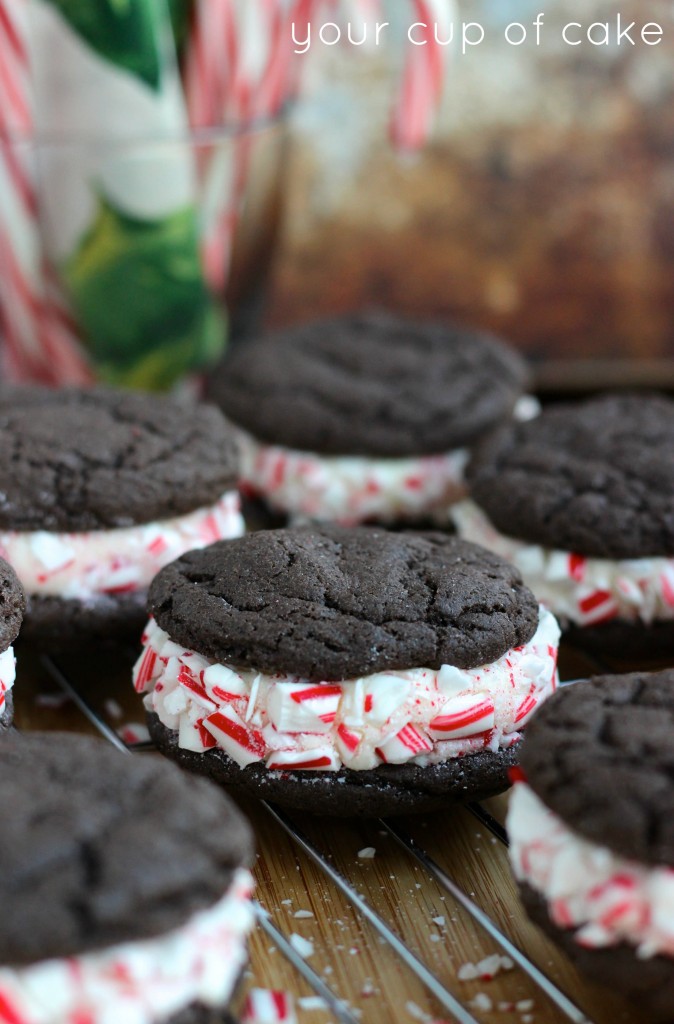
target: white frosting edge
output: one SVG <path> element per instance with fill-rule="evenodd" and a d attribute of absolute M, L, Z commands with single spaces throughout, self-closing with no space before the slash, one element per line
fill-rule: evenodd
<path fill-rule="evenodd" d="M 16 660 L 12 645 L 0 654 L 0 715 L 4 714 L 6 703 L 6 694 L 13 688 L 16 677 Z"/>
<path fill-rule="evenodd" d="M 469 454 L 465 448 L 438 455 L 398 458 L 380 458 L 364 456 L 329 456 L 261 443 L 245 432 L 240 432 L 243 486 L 252 493 L 262 496 L 274 510 L 293 516 L 293 520 L 336 521 L 348 526 L 369 520 L 384 522 L 438 513 L 446 522 L 448 506 L 465 496 L 464 471 Z"/>
<path fill-rule="evenodd" d="M 674 619 L 674 558 L 654 557 L 625 560 L 615 560 L 584 557 L 562 550 L 550 549 L 501 534 L 475 502 L 468 499 L 453 506 L 450 515 L 461 537 L 490 549 L 514 564 L 538 599 L 564 623 L 569 622 L 582 626 L 592 626 L 615 619 L 650 623 Z"/>
<path fill-rule="evenodd" d="M 0 531 L 0 555 L 13 566 L 27 593 L 36 596 L 58 596 L 63 598 L 84 600 L 145 589 L 160 569 L 189 550 L 201 548 L 215 541 L 241 536 L 245 531 L 238 492 L 227 492 L 214 504 L 175 518 L 122 528 L 78 533 L 62 533 L 43 531 Z"/>
<path fill-rule="evenodd" d="M 164 1020 L 195 1002 L 214 1007 L 225 1007 L 247 958 L 246 937 L 254 924 L 250 899 L 254 880 L 247 870 L 238 868 L 227 893 L 216 905 L 195 915 L 181 927 L 164 936 L 125 944 L 67 959 L 46 961 L 23 967 L 0 967 L 0 994 L 11 1008 L 20 1024 L 69 1024 L 76 1019 L 85 1019 L 92 1024 L 152 1024 Z"/>
<path fill-rule="evenodd" d="M 544 898 L 552 921 L 560 928 L 573 930 L 576 943 L 589 948 L 605 948 L 624 942 L 635 947 L 635 955 L 645 959 L 660 954 L 674 958 L 674 870 L 670 867 L 652 867 L 629 860 L 583 838 L 572 830 L 544 804 L 526 783 L 518 782 L 511 793 L 507 821 L 510 842 L 509 857 L 517 881 L 525 882 Z"/>
<path fill-rule="evenodd" d="M 428 517 L 446 525 L 449 507 L 466 496 L 465 468 L 470 456 L 468 448 L 460 448 L 437 454 L 399 457 L 328 455 L 264 443 L 239 427 L 243 488 L 254 495 L 262 497 L 274 510 L 289 516 L 292 522 L 335 521 L 347 526 L 369 521 L 388 522 Z M 532 419 L 540 413 L 540 404 L 534 396 L 525 395 L 518 399 L 512 416 L 518 420 Z"/>
<path fill-rule="evenodd" d="M 541 608 L 538 628 L 530 642 L 505 654 L 495 662 L 469 671 L 446 665 L 437 670 L 421 668 L 383 672 L 353 680 L 316 684 L 283 675 L 272 676 L 216 663 L 177 644 L 152 620 L 144 636 L 144 649 L 134 669 L 134 686 L 145 695 L 146 710 L 156 713 L 163 725 L 178 734 L 179 746 L 200 754 L 217 745 L 242 767 L 263 760 L 268 768 L 338 771 L 341 767 L 367 771 L 383 763 L 411 763 L 427 766 L 484 749 L 497 750 L 511 746 L 535 709 L 554 691 L 557 683 L 556 661 L 560 630 L 552 614 Z"/>

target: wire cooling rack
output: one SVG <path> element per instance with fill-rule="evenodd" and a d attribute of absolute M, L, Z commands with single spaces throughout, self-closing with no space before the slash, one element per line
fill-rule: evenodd
<path fill-rule="evenodd" d="M 643 1024 L 643 1017 L 634 1015 L 611 996 L 588 987 L 549 945 L 526 925 L 511 927 L 515 912 L 520 913 L 512 888 L 493 887 L 489 868 L 498 861 L 504 878 L 507 837 L 502 822 L 502 801 L 447 812 L 440 824 L 417 819 L 379 819 L 353 826 L 290 814 L 264 801 L 252 810 L 256 829 L 267 834 L 258 868 L 257 937 L 258 955 L 253 985 L 276 988 L 258 966 L 283 960 L 283 975 L 292 990 L 307 992 L 299 1001 L 303 1020 L 364 1024 L 389 1020 L 445 1024 L 497 1024 L 551 1024 L 568 1021 L 578 1024 Z M 124 741 L 104 710 L 101 694 L 76 678 L 80 675 L 45 657 L 39 666 L 71 707 L 67 728 L 81 728 L 83 719 L 123 754 L 137 754 L 153 748 L 151 743 Z M 306 938 L 298 940 L 297 928 L 320 915 L 303 911 L 293 917 L 288 910 L 283 879 L 272 880 L 284 836 L 290 843 L 297 859 L 298 879 L 291 879 L 293 892 L 305 890 L 314 899 L 313 906 L 339 904 L 324 920 L 320 940 L 323 968 L 308 962 Z M 372 898 L 377 889 L 363 883 L 363 871 L 375 861 L 354 859 L 340 865 L 333 854 L 341 829 L 354 828 L 364 847 L 371 836 L 374 847 L 361 851 L 366 857 L 385 844 L 383 896 L 389 896 L 385 873 L 390 869 L 418 879 L 405 897 L 397 896 L 387 915 L 382 908 L 387 899 Z M 374 965 L 370 976 L 354 994 L 352 957 L 366 952 Z M 441 837 L 462 831 L 469 838 L 459 858 L 447 857 Z M 403 926 L 403 917 L 435 940 L 430 954 Z M 356 931 L 356 946 L 341 941 L 346 907 Z M 446 954 L 455 944 L 466 961 Z M 507 978 L 492 979 L 502 966 L 507 968 Z M 429 906 L 444 913 L 431 917 Z M 393 890 L 397 873 L 388 875 Z"/>

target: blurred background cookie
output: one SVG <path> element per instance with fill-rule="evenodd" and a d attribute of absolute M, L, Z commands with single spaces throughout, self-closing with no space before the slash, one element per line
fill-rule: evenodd
<path fill-rule="evenodd" d="M 85 1020 L 97 1024 L 113 1020 L 172 1021 L 174 1015 L 200 1004 L 213 1010 L 226 1008 L 246 959 L 246 936 L 252 925 L 250 865 L 253 853 L 251 832 L 242 816 L 220 791 L 202 780 L 189 779 L 156 757 L 124 757 L 103 741 L 59 733 L 8 736 L 0 749 L 5 818 L 0 841 L 0 891 L 4 911 L 0 934 L 0 991 L 7 1020 L 44 1021 L 57 1005 L 61 1020 Z"/>
<path fill-rule="evenodd" d="M 246 493 L 263 498 L 273 510 L 297 519 L 333 521 L 351 525 L 363 522 L 396 523 L 439 516 L 446 522 L 448 506 L 465 495 L 464 470 L 469 450 L 484 434 L 510 418 L 528 377 L 524 362 L 504 344 L 487 334 L 456 326 L 409 321 L 374 311 L 311 323 L 276 334 L 263 336 L 233 350 L 209 385 L 210 395 L 242 430 L 242 474 Z"/>
<path fill-rule="evenodd" d="M 674 1000 L 674 807 L 672 732 L 674 725 L 674 672 L 667 672 L 598 677 L 559 692 L 534 717 L 527 730 L 521 753 L 523 778 L 512 791 L 508 820 L 511 862 L 529 914 L 590 977 L 638 1001 L 644 1013 L 669 1021 Z"/>
<path fill-rule="evenodd" d="M 517 565 L 527 583 L 575 641 L 616 657 L 662 656 L 674 651 L 674 463 L 671 454 L 674 437 L 674 400 L 663 395 L 616 394 L 599 397 L 582 403 L 566 403 L 547 408 L 535 421 L 514 424 L 483 444 L 468 469 L 472 499 L 454 508 L 452 514 L 460 535 L 500 553 Z"/>
<path fill-rule="evenodd" d="M 237 492 L 238 456 L 232 429 L 216 409 L 164 397 L 101 388 L 53 391 L 37 388 L 4 388 L 0 394 L 0 549 L 16 571 L 28 596 L 23 638 L 47 650 L 138 639 L 145 620 L 144 606 L 149 582 L 161 567 L 183 552 L 244 531 Z"/>

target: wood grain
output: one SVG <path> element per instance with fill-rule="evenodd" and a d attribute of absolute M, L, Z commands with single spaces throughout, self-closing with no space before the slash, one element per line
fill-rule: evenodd
<path fill-rule="evenodd" d="M 493 1004 L 490 1010 L 471 1009 L 477 1020 L 497 1024 L 557 1024 L 566 1020 L 519 968 L 499 974 L 492 981 L 464 982 L 457 979 L 459 967 L 499 951 L 497 946 L 376 822 L 332 821 L 307 817 L 297 823 L 406 944 L 466 1006 L 484 994 Z M 415 1021 L 444 1022 L 452 1019 L 318 868 L 292 842 L 262 807 L 242 803 L 256 830 L 259 852 L 256 865 L 257 897 L 285 936 L 296 934 L 313 942 L 314 951 L 307 961 L 366 1024 L 411 1024 Z M 504 847 L 466 810 L 449 811 L 428 817 L 401 819 L 403 826 L 497 924 L 499 928 L 560 986 L 596 1024 L 645 1024 L 641 1011 L 628 1008 L 622 1000 L 583 981 L 565 958 L 527 921 L 518 903 Z M 23 729 L 96 731 L 71 702 L 51 706 L 60 693 L 35 656 L 19 651 L 19 674 L 15 691 L 17 725 Z M 112 664 L 94 674 L 86 663 L 64 665 L 70 678 L 114 727 L 143 720 L 141 703 L 129 685 L 129 665 Z M 290 991 L 303 1000 L 314 993 L 259 928 L 251 940 L 251 964 L 245 984 Z M 565 678 L 574 678 L 591 672 L 591 665 L 568 653 L 561 663 Z M 306 1010 L 299 1006 L 299 1024 L 325 1024 L 334 1018 L 325 1010 Z M 489 808 L 502 821 L 506 798 L 498 798 Z M 377 850 L 374 859 L 359 859 L 358 852 L 369 845 Z M 514 1004 L 533 1000 L 533 1008 L 514 1010 Z M 294 917 L 298 911 L 309 911 L 313 916 Z"/>

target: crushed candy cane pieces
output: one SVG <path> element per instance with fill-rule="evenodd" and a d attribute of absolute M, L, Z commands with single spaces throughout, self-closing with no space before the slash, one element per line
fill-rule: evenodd
<path fill-rule="evenodd" d="M 498 954 L 494 954 L 477 963 L 467 962 L 461 965 L 457 973 L 458 980 L 464 981 L 477 980 L 491 980 L 503 971 L 508 971 L 514 969 L 514 964 L 511 958 Z"/>
<path fill-rule="evenodd" d="M 249 990 L 240 1024 L 297 1024 L 293 998 L 289 993 L 280 991 L 256 988 Z"/>

